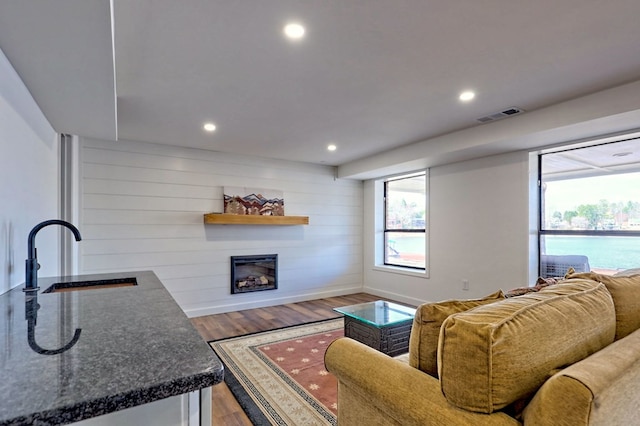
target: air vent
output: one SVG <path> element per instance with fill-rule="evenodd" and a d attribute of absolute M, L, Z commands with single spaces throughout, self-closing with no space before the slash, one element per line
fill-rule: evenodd
<path fill-rule="evenodd" d="M 525 111 L 523 109 L 516 107 L 511 107 L 502 111 L 478 118 L 477 121 L 482 122 L 480 123 L 485 123 L 498 120 L 512 116 L 521 114 Z"/>

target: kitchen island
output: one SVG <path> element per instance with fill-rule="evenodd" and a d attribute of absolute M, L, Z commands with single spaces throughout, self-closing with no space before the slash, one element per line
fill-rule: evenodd
<path fill-rule="evenodd" d="M 178 412 L 179 424 L 189 425 L 210 422 L 210 387 L 223 380 L 223 367 L 219 359 L 193 327 L 187 317 L 152 271 L 143 271 L 66 277 L 38 278 L 39 291 L 28 294 L 20 286 L 0 296 L 0 425 L 67 424 L 88 419 L 87 424 L 115 424 L 152 413 L 161 413 L 167 423 L 176 424 L 170 417 Z M 152 410 L 140 410 L 151 402 Z M 158 424 L 155 419 L 150 424 Z"/>

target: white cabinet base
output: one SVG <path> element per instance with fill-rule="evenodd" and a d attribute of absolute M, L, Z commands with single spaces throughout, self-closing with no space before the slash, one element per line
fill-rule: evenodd
<path fill-rule="evenodd" d="M 212 395 L 211 388 L 205 388 L 191 393 L 171 397 L 161 400 L 111 413 L 74 423 L 74 426 L 106 426 L 139 425 L 147 424 L 157 426 L 211 426 L 211 401 Z"/>

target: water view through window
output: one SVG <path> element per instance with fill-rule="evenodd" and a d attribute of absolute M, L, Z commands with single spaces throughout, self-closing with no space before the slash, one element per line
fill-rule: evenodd
<path fill-rule="evenodd" d="M 615 271 L 640 267 L 640 238 L 626 237 L 614 237 L 610 236 L 606 237 L 590 236 L 544 236 L 544 240 L 547 254 L 560 255 L 574 255 L 577 253 L 587 256 L 590 266 L 592 270 L 606 270 L 601 272 Z"/>
<path fill-rule="evenodd" d="M 540 156 L 541 174 L 540 249 L 541 261 L 564 262 L 565 266 L 582 265 L 583 256 L 589 260 L 587 269 L 605 273 L 614 273 L 620 270 L 640 267 L 640 139 L 626 141 L 545 154 Z M 541 274 L 545 276 L 545 271 L 541 269 Z"/>

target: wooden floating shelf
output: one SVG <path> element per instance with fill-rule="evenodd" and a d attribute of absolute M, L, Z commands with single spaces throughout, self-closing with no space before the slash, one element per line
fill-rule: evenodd
<path fill-rule="evenodd" d="M 204 214 L 204 223 L 207 224 L 232 225 L 309 225 L 309 216 L 272 216 L 250 215 L 239 215 L 219 213 L 210 213 L 208 214 Z"/>

